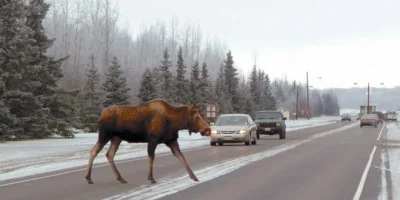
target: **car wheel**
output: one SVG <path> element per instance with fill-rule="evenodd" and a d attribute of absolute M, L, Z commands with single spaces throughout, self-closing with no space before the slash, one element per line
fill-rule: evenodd
<path fill-rule="evenodd" d="M 248 135 L 248 138 L 246 142 L 245 141 L 245 145 L 250 145 L 251 139 L 251 135 Z"/>
<path fill-rule="evenodd" d="M 223 146 L 223 143 L 222 142 L 218 142 L 219 147 L 220 146 Z"/>
<path fill-rule="evenodd" d="M 210 142 L 211 147 L 212 146 L 216 146 L 216 142 Z"/>
<path fill-rule="evenodd" d="M 260 134 L 258 133 L 257 132 L 256 137 L 259 141 L 260 137 Z"/>
<path fill-rule="evenodd" d="M 279 134 L 279 138 L 281 139 L 285 139 L 286 133 L 286 131 L 281 131 Z"/>
<path fill-rule="evenodd" d="M 257 144 L 256 139 L 255 137 L 254 139 L 251 143 L 252 145 L 256 145 Z"/>

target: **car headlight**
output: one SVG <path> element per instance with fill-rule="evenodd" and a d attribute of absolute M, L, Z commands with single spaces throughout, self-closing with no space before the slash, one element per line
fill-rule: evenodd
<path fill-rule="evenodd" d="M 281 123 L 277 122 L 279 123 L 276 123 L 276 126 L 281 126 Z"/>
<path fill-rule="evenodd" d="M 248 132 L 245 130 L 240 130 L 239 133 L 242 134 L 246 134 Z"/>
<path fill-rule="evenodd" d="M 211 134 L 218 134 L 218 131 L 217 130 L 213 130 L 212 129 Z"/>

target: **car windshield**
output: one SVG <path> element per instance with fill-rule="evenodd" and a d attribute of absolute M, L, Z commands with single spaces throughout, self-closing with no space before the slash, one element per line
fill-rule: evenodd
<path fill-rule="evenodd" d="M 259 119 L 281 119 L 283 117 L 281 113 L 279 112 L 258 112 L 257 114 L 256 112 L 256 117 L 254 118 Z"/>
<path fill-rule="evenodd" d="M 247 117 L 243 116 L 220 116 L 217 120 L 215 124 L 216 125 L 222 126 L 227 125 L 248 125 L 248 121 Z"/>

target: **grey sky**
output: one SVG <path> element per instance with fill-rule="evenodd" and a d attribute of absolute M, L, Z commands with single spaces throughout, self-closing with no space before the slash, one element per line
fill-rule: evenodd
<path fill-rule="evenodd" d="M 375 85 L 381 82 L 390 87 L 398 84 L 397 78 L 399 73 L 400 54 L 400 1 L 390 0 L 324 0 L 245 0 L 204 0 L 200 1 L 184 0 L 147 0 L 143 1 L 119 0 L 121 15 L 121 20 L 128 22 L 135 33 L 143 22 L 152 22 L 159 20 L 170 21 L 174 16 L 179 19 L 180 26 L 187 21 L 198 22 L 206 35 L 217 36 L 223 39 L 232 51 L 237 65 L 247 74 L 253 63 L 251 53 L 258 51 L 258 66 L 266 70 L 273 77 L 277 77 L 287 73 L 288 78 L 305 81 L 305 70 L 309 70 L 310 76 L 316 87 L 351 87 L 353 82 L 359 82 L 365 86 L 368 80 Z M 323 81 L 315 82 L 317 76 L 323 76 Z M 363 75 L 358 73 L 363 69 Z"/>

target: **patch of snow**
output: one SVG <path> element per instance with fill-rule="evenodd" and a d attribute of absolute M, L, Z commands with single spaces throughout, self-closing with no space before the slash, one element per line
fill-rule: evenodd
<path fill-rule="evenodd" d="M 400 149 L 396 148 L 388 148 L 388 158 L 387 162 L 389 162 L 390 169 L 387 169 L 390 171 L 400 169 Z M 390 140 L 399 141 L 400 141 L 400 132 L 399 123 L 388 123 L 386 124 L 387 132 L 387 138 L 389 141 L 390 144 Z M 395 199 L 400 199 L 400 184 L 396 184 L 400 182 L 400 173 L 388 173 L 390 174 L 391 182 L 394 184 L 391 184 L 392 188 L 391 187 L 392 194 L 392 198 Z"/>

